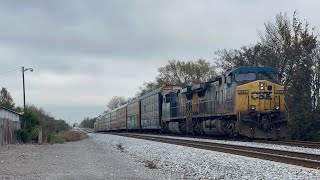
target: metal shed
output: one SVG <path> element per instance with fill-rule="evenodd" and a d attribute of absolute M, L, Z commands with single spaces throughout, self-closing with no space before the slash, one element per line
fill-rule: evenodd
<path fill-rule="evenodd" d="M 13 136 L 14 131 L 20 129 L 21 127 L 21 123 L 20 121 L 22 117 L 22 114 L 0 106 L 0 144 L 3 145 L 12 143 L 14 139 Z"/>

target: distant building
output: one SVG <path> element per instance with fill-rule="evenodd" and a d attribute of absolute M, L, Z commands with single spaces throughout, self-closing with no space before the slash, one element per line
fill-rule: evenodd
<path fill-rule="evenodd" d="M 0 106 L 0 145 L 3 145 L 12 143 L 14 140 L 14 131 L 19 129 L 21 128 L 21 124 L 22 114 Z"/>

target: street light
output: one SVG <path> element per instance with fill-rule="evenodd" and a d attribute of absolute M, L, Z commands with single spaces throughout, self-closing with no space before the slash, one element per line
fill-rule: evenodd
<path fill-rule="evenodd" d="M 24 76 L 24 72 L 28 71 L 33 72 L 33 68 L 28 68 L 22 67 L 22 71 L 23 85 L 23 99 L 24 111 L 25 113 L 25 108 L 26 104 L 25 99 L 25 83 Z"/>

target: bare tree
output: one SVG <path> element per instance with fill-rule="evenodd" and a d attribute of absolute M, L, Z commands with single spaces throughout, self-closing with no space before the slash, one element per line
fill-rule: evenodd
<path fill-rule="evenodd" d="M 120 96 L 115 96 L 113 97 L 109 100 L 107 104 L 107 108 L 110 108 L 108 109 L 113 110 L 125 104 L 126 102 L 127 104 L 127 101 L 124 97 Z"/>
<path fill-rule="evenodd" d="M 167 65 L 158 69 L 159 73 L 154 82 L 145 82 L 141 88 L 140 86 L 140 91 L 137 95 L 142 95 L 164 85 L 178 85 L 184 87 L 190 84 L 195 84 L 208 81 L 213 80 L 216 75 L 215 67 L 209 62 L 203 59 L 200 59 L 196 61 L 181 61 L 173 60 L 169 61 Z"/>

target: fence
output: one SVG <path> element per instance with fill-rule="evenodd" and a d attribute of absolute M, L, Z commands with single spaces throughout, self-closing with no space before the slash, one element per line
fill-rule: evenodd
<path fill-rule="evenodd" d="M 20 125 L 20 121 L 12 121 L 7 119 L 1 118 L 0 119 L 0 145 L 4 145 L 13 143 L 15 141 L 14 136 L 14 131 L 20 129 L 21 123 Z"/>

